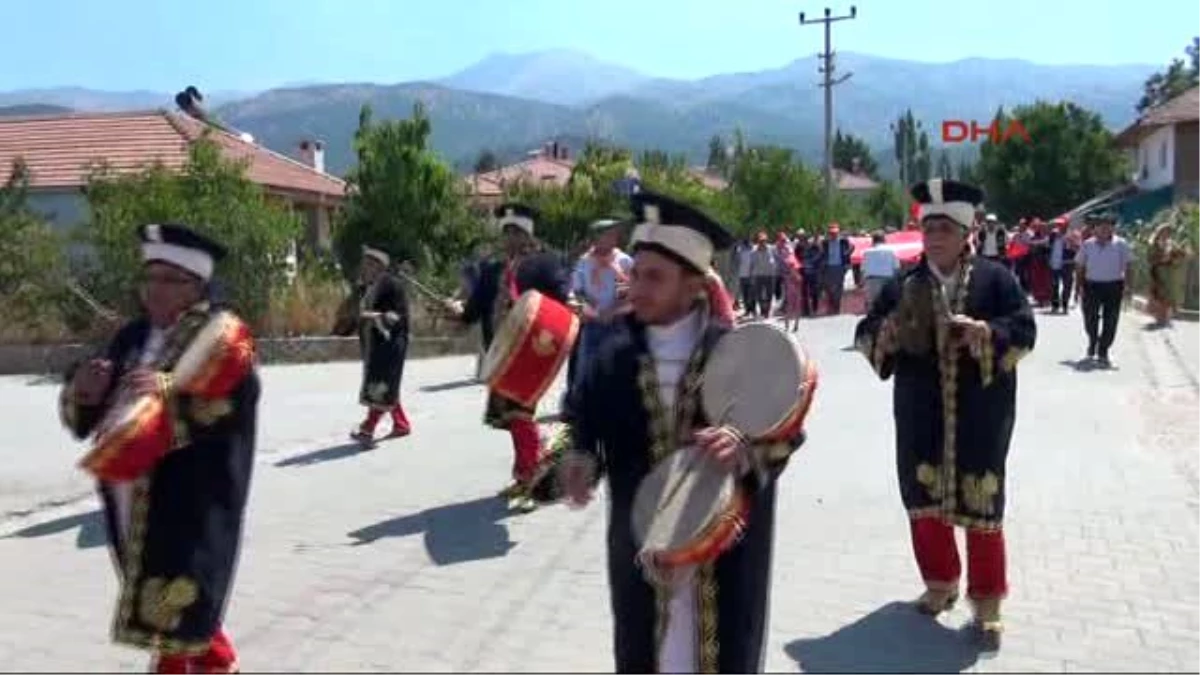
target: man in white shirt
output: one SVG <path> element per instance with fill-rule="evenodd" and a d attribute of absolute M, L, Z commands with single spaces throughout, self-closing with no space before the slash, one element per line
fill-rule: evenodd
<path fill-rule="evenodd" d="M 884 235 L 877 233 L 872 237 L 872 247 L 864 252 L 861 266 L 865 281 L 866 298 L 868 307 L 872 304 L 882 288 L 900 270 L 900 263 L 894 251 L 885 246 L 886 241 Z"/>
<path fill-rule="evenodd" d="M 1075 260 L 1075 266 L 1078 283 L 1083 292 L 1082 306 L 1085 328 L 1088 338 L 1087 359 L 1097 358 L 1101 366 L 1110 367 L 1109 351 L 1115 339 L 1122 301 L 1128 291 L 1125 282 L 1129 275 L 1133 254 L 1127 242 L 1114 234 L 1117 217 L 1111 212 L 1087 214 L 1086 221 L 1094 226 L 1094 236 L 1083 243 Z"/>

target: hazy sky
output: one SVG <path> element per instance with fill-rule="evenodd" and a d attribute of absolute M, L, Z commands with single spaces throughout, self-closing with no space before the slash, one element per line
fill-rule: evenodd
<path fill-rule="evenodd" d="M 771 0 L 0 0 L 4 26 L 0 47 L 0 90 L 71 85 L 102 89 L 144 89 L 172 91 L 187 83 L 203 90 L 258 89 L 286 83 L 317 81 L 368 81 L 388 83 L 445 76 L 492 53 L 571 48 L 657 76 L 687 78 L 776 67 L 821 49 L 821 27 L 799 27 L 796 13 L 821 14 L 825 3 Z M 858 19 L 834 24 L 834 44 L 837 49 L 922 61 L 950 61 L 965 57 L 1020 58 L 1042 63 L 1164 63 L 1181 54 L 1200 24 L 1197 0 L 1146 0 L 1135 4 L 1088 0 L 858 0 Z M 835 13 L 847 13 L 851 2 L 830 3 Z"/>

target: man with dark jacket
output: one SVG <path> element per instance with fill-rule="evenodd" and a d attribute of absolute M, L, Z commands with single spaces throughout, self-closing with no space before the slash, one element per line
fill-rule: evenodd
<path fill-rule="evenodd" d="M 844 289 L 846 272 L 850 266 L 853 246 L 849 241 L 841 237 L 839 223 L 833 222 L 828 229 L 828 236 L 822 241 L 820 246 L 821 250 L 820 265 L 822 285 L 829 303 L 831 314 L 840 314 L 842 294 Z"/>

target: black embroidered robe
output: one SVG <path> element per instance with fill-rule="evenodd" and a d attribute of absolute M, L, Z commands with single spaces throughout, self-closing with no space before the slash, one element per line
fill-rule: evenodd
<path fill-rule="evenodd" d="M 934 515 L 964 527 L 1000 528 L 1005 508 L 1005 466 L 1016 415 L 1017 362 L 1034 348 L 1037 327 L 1027 299 L 1014 275 L 1003 265 L 981 257 L 968 257 L 960 268 L 954 295 L 948 299 L 925 261 L 887 284 L 856 328 L 856 345 L 882 379 L 894 378 L 893 402 L 899 483 L 904 506 L 912 517 Z M 945 315 L 943 309 L 987 322 L 991 338 L 978 357 L 954 345 L 945 320 L 931 319 L 916 330 L 927 330 L 928 353 L 912 354 L 880 331 L 886 317 L 896 315 L 904 293 L 924 294 L 934 317 Z"/>
<path fill-rule="evenodd" d="M 253 344 L 247 332 L 231 341 L 203 371 L 207 392 L 220 392 L 217 396 L 167 392 L 164 409 L 172 432 L 170 446 L 161 448 L 148 468 L 129 481 L 97 480 L 110 542 L 120 579 L 120 596 L 112 628 L 114 642 L 171 653 L 198 654 L 205 652 L 221 621 L 233 580 L 254 459 L 257 405 L 261 386 L 253 364 Z M 76 402 L 69 372 L 60 399 L 60 414 L 65 426 L 77 439 L 89 438 L 117 398 L 119 378 L 137 366 L 152 327 L 146 319 L 136 319 L 125 325 L 109 343 L 102 357 L 114 363 L 113 384 L 100 405 L 88 406 Z M 185 314 L 168 335 L 156 369 L 168 371 L 216 311 L 202 304 Z M 124 461 L 122 457 L 95 458 L 89 468 L 97 477 Z"/>
<path fill-rule="evenodd" d="M 359 335 L 363 364 L 363 375 L 359 398 L 362 405 L 388 412 L 398 404 L 401 383 L 409 341 L 409 307 L 406 291 L 399 278 L 385 273 L 372 285 L 366 289 L 361 301 L 361 312 L 379 312 L 379 318 L 359 320 Z"/>
<path fill-rule="evenodd" d="M 633 502 L 639 484 L 656 463 L 689 441 L 693 431 L 709 425 L 700 406 L 701 374 L 710 352 L 727 329 L 711 324 L 705 330 L 680 381 L 674 411 L 664 410 L 659 396 L 655 364 L 646 339 L 645 327 L 629 316 L 620 330 L 586 366 L 578 385 L 572 390 L 568 416 L 573 452 L 585 452 L 595 459 L 610 488 L 607 546 L 616 671 L 623 673 L 652 673 L 658 670 L 658 655 L 667 624 L 668 592 L 647 582 L 635 561 L 639 551 L 630 527 Z M 698 605 L 696 609 L 698 653 L 695 660 L 701 672 L 761 672 L 767 635 L 775 509 L 775 478 L 782 472 L 792 452 L 803 442 L 803 435 L 791 441 L 761 448 L 769 469 L 762 480 L 753 473 L 742 480 L 752 503 L 742 539 L 714 561 L 698 567 L 696 575 Z"/>
<path fill-rule="evenodd" d="M 483 266 L 480 277 L 465 305 L 462 321 L 468 325 L 480 321 L 488 321 L 494 330 L 499 330 L 507 313 L 520 295 L 534 289 L 563 304 L 568 302 L 570 291 L 570 271 L 560 256 L 547 252 L 537 252 L 509 261 L 490 261 Z M 532 419 L 537 411 L 526 409 L 510 400 L 489 392 L 484 417 L 485 424 L 505 430 L 512 419 Z"/>

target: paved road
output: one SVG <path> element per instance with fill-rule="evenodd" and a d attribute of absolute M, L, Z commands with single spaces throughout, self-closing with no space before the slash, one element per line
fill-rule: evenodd
<path fill-rule="evenodd" d="M 1004 653 L 978 662 L 956 629 L 969 618 L 961 609 L 934 625 L 900 605 L 919 591 L 894 477 L 888 390 L 847 347 L 853 320 L 847 316 L 804 323 L 804 336 L 823 369 L 823 384 L 810 421 L 810 441 L 784 476 L 780 500 L 768 668 L 774 671 L 936 671 L 1196 670 L 1198 655 L 1196 368 L 1177 354 L 1195 346 L 1195 325 L 1182 324 L 1171 334 L 1143 332 L 1130 314 L 1114 351 L 1117 370 L 1081 372 L 1074 364 L 1082 348 L 1078 317 L 1042 316 L 1040 348 L 1022 365 L 1019 420 L 1010 466 L 1010 628 Z M 350 364 L 266 368 L 260 458 L 242 563 L 228 619 L 248 670 L 611 671 L 609 615 L 602 561 L 604 503 L 576 513 L 558 506 L 520 517 L 508 517 L 490 497 L 505 479 L 510 459 L 506 436 L 479 426 L 482 392 L 462 382 L 472 368 L 465 358 L 412 363 L 404 388 L 417 434 L 369 453 L 355 453 L 341 442 L 358 413 L 353 396 L 358 370 Z M 0 378 L 0 402 L 10 439 L 2 451 L 0 539 L 0 665 L 26 670 L 141 670 L 145 657 L 105 642 L 116 587 L 91 497 L 18 516 L 11 513 L 70 497 L 88 486 L 70 468 L 81 449 L 65 441 L 52 416 L 53 387 Z"/>

